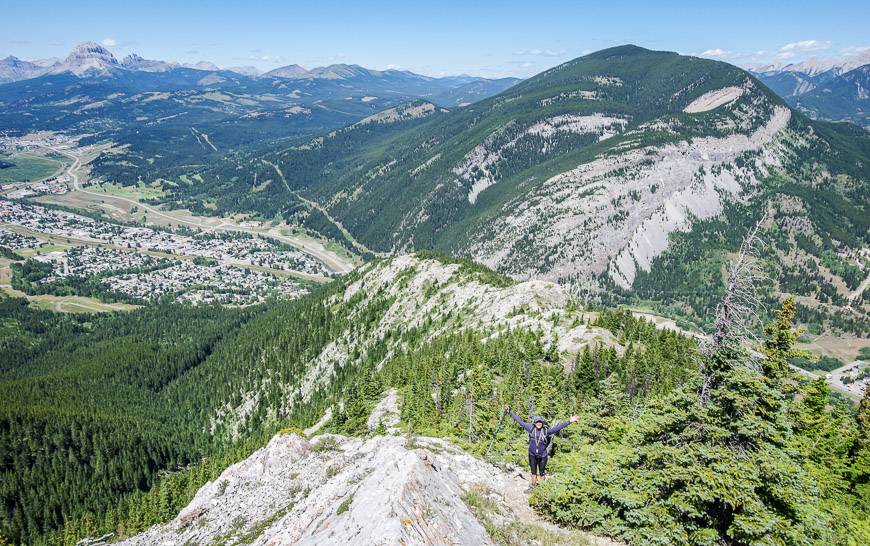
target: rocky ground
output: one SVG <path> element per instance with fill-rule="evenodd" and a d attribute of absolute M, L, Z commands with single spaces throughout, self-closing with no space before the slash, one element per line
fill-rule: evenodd
<path fill-rule="evenodd" d="M 382 424 L 389 434 L 357 439 L 327 433 L 310 439 L 296 434 L 279 434 L 250 457 L 226 469 L 217 480 L 204 485 L 175 519 L 121 543 L 130 546 L 159 546 L 179 544 L 248 544 L 270 546 L 297 544 L 410 545 L 558 544 L 611 546 L 616 542 L 561 528 L 543 520 L 529 507 L 526 494 L 527 476 L 524 471 L 499 468 L 478 459 L 443 439 L 397 435 L 399 415 L 397 392 L 389 390 L 368 419 L 370 431 Z M 329 411 L 314 430 L 329 421 Z"/>
<path fill-rule="evenodd" d="M 228 468 L 218 479 L 205 485 L 175 519 L 121 543 L 128 545 L 154 546 L 172 544 L 243 544 L 266 545 L 303 544 L 408 545 L 439 544 L 611 544 L 610 541 L 565 530 L 543 521 L 527 505 L 525 476 L 519 472 L 510 473 L 481 461 L 442 439 L 383 435 L 367 439 L 325 434 L 309 440 L 294 434 L 277 436 L 247 459 Z"/>

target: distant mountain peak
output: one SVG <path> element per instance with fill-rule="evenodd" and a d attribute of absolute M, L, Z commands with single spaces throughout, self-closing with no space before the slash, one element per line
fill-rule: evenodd
<path fill-rule="evenodd" d="M 44 68 L 34 63 L 21 60 L 13 56 L 8 56 L 0 61 L 0 83 L 4 83 L 24 79 L 35 77 L 43 72 Z"/>
<path fill-rule="evenodd" d="M 146 59 L 136 53 L 132 53 L 124 57 L 120 64 L 126 69 L 150 72 L 163 72 L 177 67 L 178 63 Z"/>
<path fill-rule="evenodd" d="M 258 76 L 263 72 L 255 66 L 234 66 L 226 68 L 226 70 L 239 74 L 252 77 L 256 77 Z"/>
<path fill-rule="evenodd" d="M 72 49 L 65 62 L 69 63 L 78 62 L 88 59 L 98 59 L 103 62 L 115 65 L 119 64 L 117 60 L 109 50 L 97 43 L 93 42 L 83 42 Z"/>
<path fill-rule="evenodd" d="M 145 61 L 145 59 L 136 53 L 132 53 L 124 57 L 124 58 L 120 63 L 125 66 L 133 65 L 140 62 Z"/>
<path fill-rule="evenodd" d="M 190 68 L 197 70 L 212 71 L 216 71 L 221 69 L 218 66 L 211 62 L 207 61 L 199 61 L 195 63 L 186 63 L 182 65 L 183 67 Z"/>
<path fill-rule="evenodd" d="M 122 66 L 111 52 L 96 42 L 83 42 L 73 48 L 65 60 L 50 69 L 49 73 L 55 73 L 70 72 L 78 76 L 97 74 L 101 75 L 109 73 Z"/>
<path fill-rule="evenodd" d="M 264 77 L 272 77 L 290 79 L 298 79 L 306 77 L 309 73 L 308 70 L 297 64 L 292 64 L 271 70 L 263 74 Z"/>
<path fill-rule="evenodd" d="M 811 76 L 817 76 L 829 72 L 833 75 L 839 75 L 859 67 L 870 63 L 870 49 L 844 58 L 812 58 L 794 63 L 774 63 L 763 65 L 752 65 L 747 68 L 753 72 L 761 74 L 771 74 L 787 72 L 805 74 Z"/>

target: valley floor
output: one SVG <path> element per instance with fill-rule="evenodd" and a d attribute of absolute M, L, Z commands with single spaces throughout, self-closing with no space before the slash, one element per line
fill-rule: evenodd
<path fill-rule="evenodd" d="M 25 145 L 41 153 L 52 153 L 59 157 L 65 156 L 63 177 L 57 177 L 64 187 L 45 195 L 35 197 L 34 201 L 98 212 L 118 221 L 127 222 L 141 220 L 143 216 L 147 218 L 147 225 L 171 227 L 186 227 L 216 233 L 246 233 L 271 237 L 305 252 L 339 274 L 347 273 L 360 263 L 357 259 L 335 245 L 294 232 L 289 226 L 247 221 L 239 218 L 200 216 L 185 210 L 169 210 L 144 203 L 141 198 L 148 197 L 147 191 L 122 191 L 110 184 L 92 184 L 88 182 L 89 169 L 88 164 L 105 149 L 106 145 L 79 147 L 74 142 L 55 135 L 32 137 L 16 141 L 16 145 Z M 26 189 L 29 184 L 17 183 L 14 190 Z"/>

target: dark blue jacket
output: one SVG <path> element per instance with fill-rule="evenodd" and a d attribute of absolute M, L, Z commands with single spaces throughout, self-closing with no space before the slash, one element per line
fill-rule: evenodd
<path fill-rule="evenodd" d="M 509 415 L 529 433 L 529 454 L 544 458 L 548 456 L 547 448 L 552 436 L 571 423 L 566 421 L 549 428 L 543 427 L 539 430 L 535 427 L 533 423 L 526 423 L 518 416 L 511 411 Z"/>

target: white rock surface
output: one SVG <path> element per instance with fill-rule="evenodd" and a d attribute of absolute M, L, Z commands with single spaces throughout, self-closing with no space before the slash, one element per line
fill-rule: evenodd
<path fill-rule="evenodd" d="M 785 153 L 779 146 L 790 120 L 790 110 L 779 105 L 765 110 L 762 97 L 754 97 L 745 104 L 739 103 L 729 117 L 722 120 L 723 128 L 740 131 L 726 136 L 713 136 L 680 141 L 659 146 L 629 147 L 618 154 L 607 154 L 552 177 L 533 190 L 508 202 L 479 232 L 471 233 L 465 250 L 477 260 L 497 270 L 508 271 L 517 278 L 544 278 L 550 280 L 573 278 L 594 278 L 605 272 L 619 286 L 630 289 L 639 269 L 648 271 L 653 260 L 667 248 L 669 233 L 690 230 L 694 220 L 712 218 L 721 213 L 726 202 L 739 202 L 756 191 L 759 177 L 778 168 Z M 737 88 L 704 98 L 694 109 L 714 107 L 744 92 Z M 741 164 L 736 161 L 741 157 L 750 158 Z M 757 125 L 754 130 L 742 130 L 753 124 Z"/>
<path fill-rule="evenodd" d="M 476 146 L 466 154 L 462 161 L 452 168 L 452 172 L 470 186 L 467 197 L 469 203 L 475 204 L 480 193 L 498 182 L 496 165 L 510 153 L 524 137 L 535 136 L 548 140 L 561 133 L 568 134 L 598 134 L 599 140 L 604 140 L 620 132 L 627 123 L 626 119 L 609 116 L 601 113 L 589 115 L 564 114 L 547 118 L 525 127 L 518 127 L 516 122 L 512 121 L 497 129 L 487 136 L 482 143 Z M 541 153 L 546 154 L 549 148 L 545 145 Z"/>
<path fill-rule="evenodd" d="M 742 95 L 744 91 L 741 87 L 734 86 L 730 86 L 720 89 L 711 91 L 704 94 L 694 100 L 684 108 L 684 112 L 689 113 L 696 113 L 708 111 L 730 103 L 736 100 Z"/>
<path fill-rule="evenodd" d="M 512 475 L 473 457 L 441 439 L 415 438 L 410 446 L 406 437 L 382 436 L 366 439 L 324 435 L 310 442 L 296 435 L 277 436 L 247 459 L 228 468 L 218 479 L 205 485 L 175 519 L 120 543 L 130 546 L 158 546 L 181 544 L 245 543 L 263 546 L 298 544 L 410 545 L 485 545 L 494 543 L 462 497 L 472 488 L 493 500 L 497 509 L 490 520 L 539 527 L 568 543 L 577 538 L 544 521 L 531 511 L 523 491 L 527 483 L 518 475 Z M 591 538 L 594 543 L 609 544 L 607 540 Z"/>

